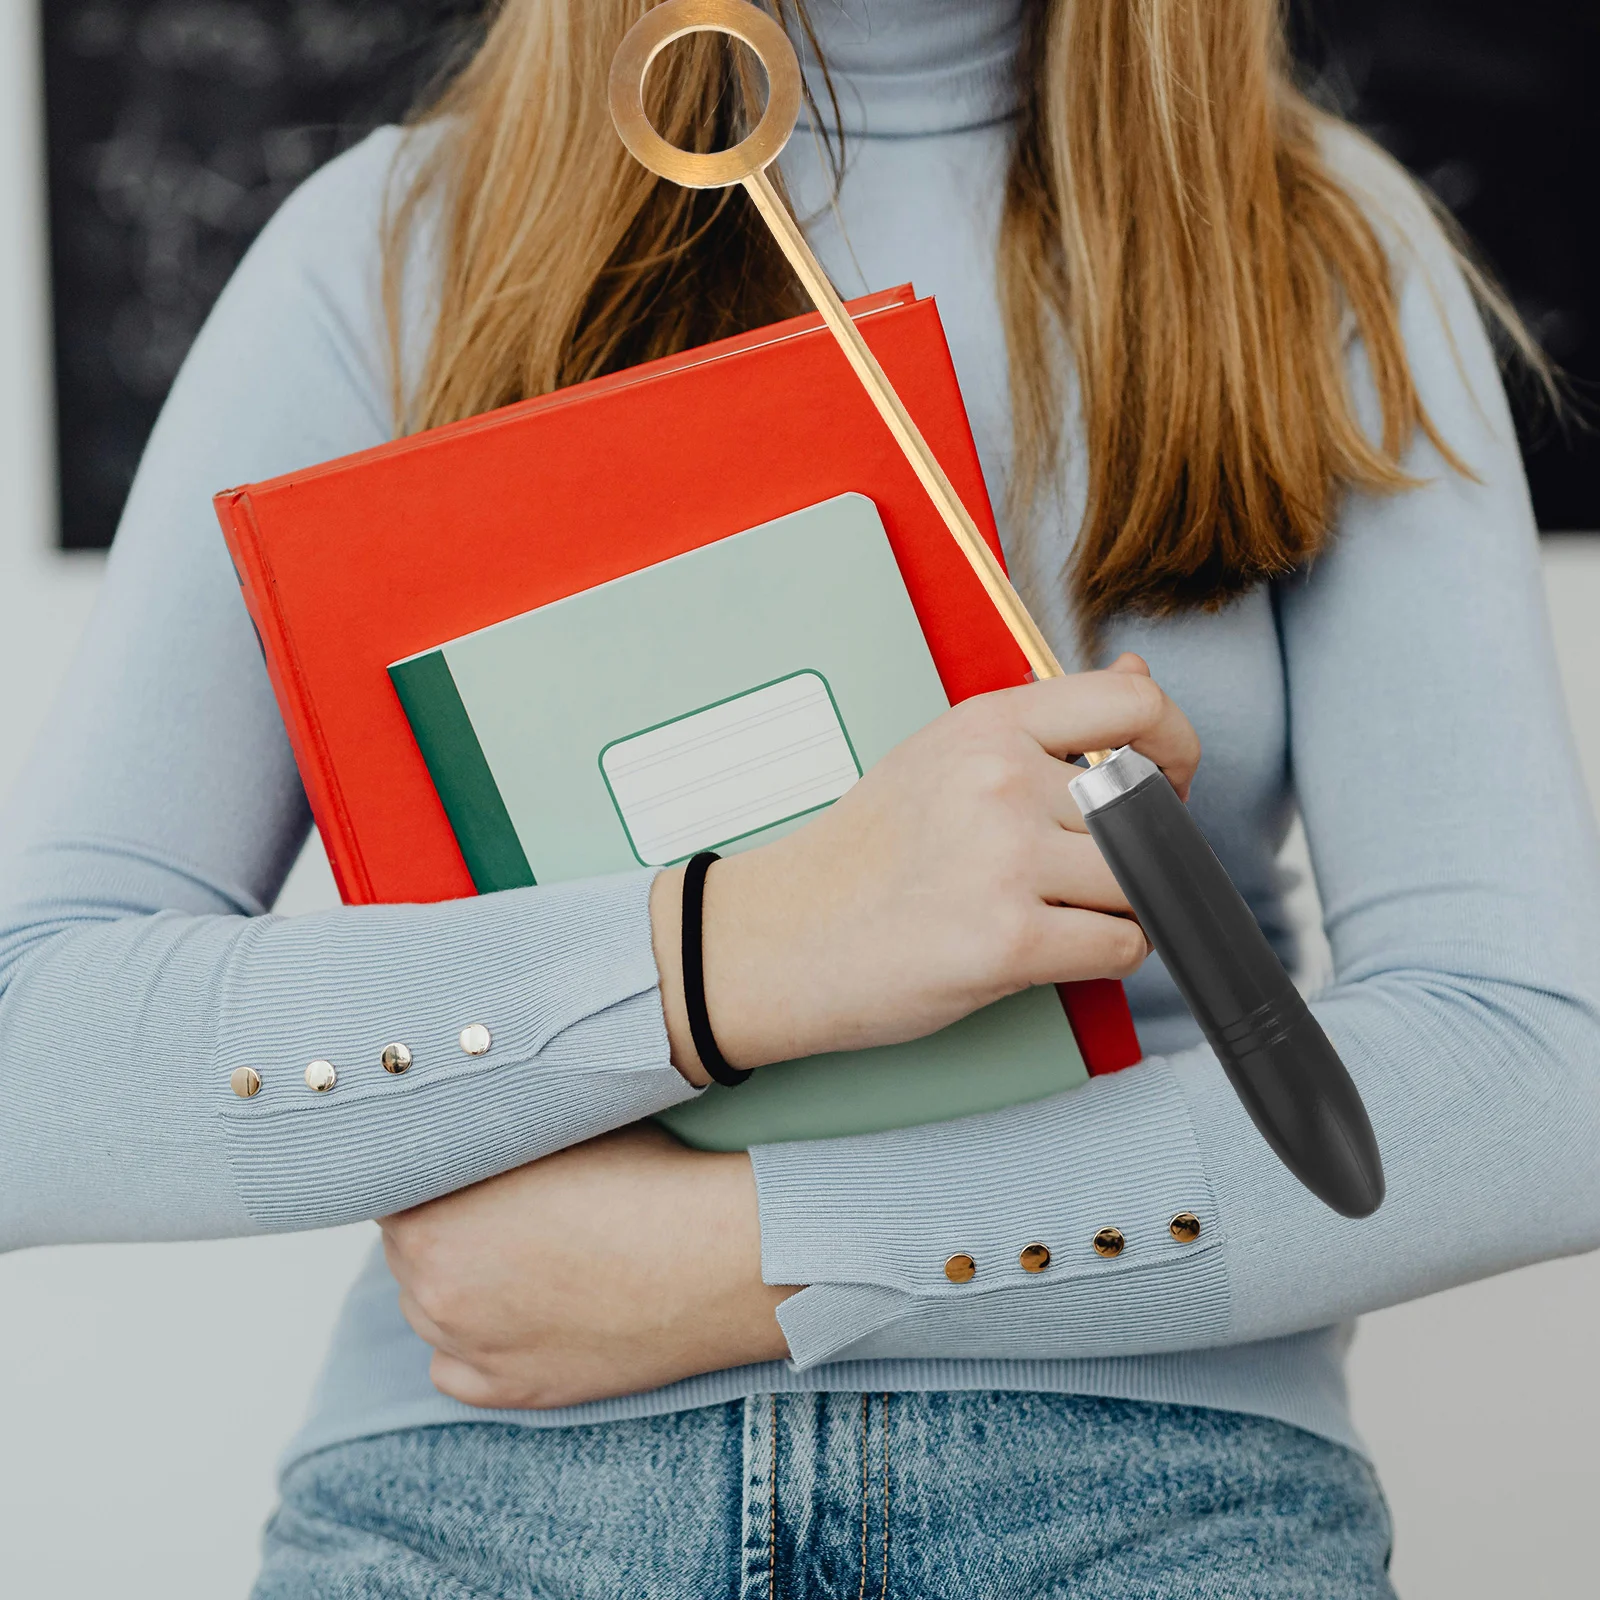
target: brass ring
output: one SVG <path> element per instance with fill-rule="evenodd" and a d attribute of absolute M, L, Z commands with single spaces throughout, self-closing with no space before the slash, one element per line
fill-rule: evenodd
<path fill-rule="evenodd" d="M 782 152 L 797 121 L 802 100 L 799 62 L 783 26 L 746 0 L 667 0 L 646 13 L 627 33 L 614 56 L 609 83 L 609 102 L 616 129 L 629 151 L 647 169 L 682 186 L 700 189 L 728 187 L 760 172 Z M 719 32 L 740 40 L 754 51 L 768 76 L 768 100 L 755 131 L 731 149 L 713 153 L 689 153 L 665 141 L 651 124 L 644 109 L 643 85 L 655 57 L 672 41 L 695 32 Z"/>

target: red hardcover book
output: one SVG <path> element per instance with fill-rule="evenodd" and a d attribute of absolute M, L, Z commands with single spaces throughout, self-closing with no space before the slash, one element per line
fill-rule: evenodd
<path fill-rule="evenodd" d="M 874 500 L 950 702 L 1027 680 L 1029 667 L 819 317 L 811 314 L 216 497 L 216 506 L 334 875 L 346 903 L 435 901 L 472 895 L 475 887 L 385 668 L 409 655 L 851 490 Z M 934 304 L 905 286 L 853 301 L 850 311 L 997 555 L 999 540 L 952 363 Z M 1064 985 L 1062 998 L 1091 1073 L 1130 1066 L 1141 1055 L 1120 983 Z"/>

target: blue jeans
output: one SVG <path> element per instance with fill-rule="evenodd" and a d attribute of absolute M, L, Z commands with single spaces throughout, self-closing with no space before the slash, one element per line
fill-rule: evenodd
<path fill-rule="evenodd" d="M 269 1529 L 255 1600 L 853 1600 L 1071 1596 L 1073 1600 L 1356 1600 L 1390 1600 L 1388 1512 L 1369 1466 L 1347 1449 L 1275 1421 L 1218 1411 L 1043 1393 L 784 1394 L 669 1415 L 577 1428 L 537 1430 L 482 1423 L 399 1432 L 330 1448 L 293 1466 Z"/>

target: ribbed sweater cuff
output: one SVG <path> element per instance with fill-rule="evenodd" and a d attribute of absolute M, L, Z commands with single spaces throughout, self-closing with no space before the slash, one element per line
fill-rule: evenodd
<path fill-rule="evenodd" d="M 449 906 L 373 908 L 335 918 L 260 919 L 235 956 L 225 988 L 213 1088 L 240 1197 L 256 1225 L 266 1230 L 329 1226 L 404 1209 L 674 1105 L 695 1092 L 671 1065 L 650 938 L 648 873 L 561 888 L 515 891 Z M 313 1058 L 333 1063 L 338 1085 L 326 1095 L 309 1090 L 304 1071 Z M 262 1082 L 256 1098 L 237 1099 L 228 1084 L 239 1066 L 254 1067 Z M 414 1065 L 393 1077 L 381 1065 L 390 1042 L 407 1045 Z M 475 1024 L 488 1031 L 488 1050 L 467 1055 L 460 1033 Z"/>
<path fill-rule="evenodd" d="M 760 1202 L 764 1277 L 768 1283 L 810 1285 L 779 1309 L 793 1360 L 804 1367 L 868 1341 L 875 1355 L 888 1355 L 902 1329 L 921 1355 L 951 1354 L 969 1337 L 987 1338 L 986 1353 L 1065 1357 L 1116 1350 L 1119 1323 L 1135 1345 L 1153 1349 L 1193 1343 L 1198 1328 L 1220 1339 L 1228 1322 L 1224 1234 L 1186 1105 L 1166 1061 L 1154 1060 L 1071 1093 L 975 1118 L 847 1139 L 762 1146 L 751 1151 Z M 1168 1224 L 1185 1210 L 1201 1219 L 1201 1237 L 1190 1244 L 1174 1239 Z M 944 1267 L 956 1255 L 971 1256 L 977 1271 L 968 1283 L 951 1282 Z M 1125 1243 L 1113 1258 L 1097 1254 L 1092 1241 L 1106 1228 L 1117 1228 Z M 1019 1256 L 1031 1244 L 1044 1244 L 1051 1257 L 1043 1272 L 1026 1272 Z"/>

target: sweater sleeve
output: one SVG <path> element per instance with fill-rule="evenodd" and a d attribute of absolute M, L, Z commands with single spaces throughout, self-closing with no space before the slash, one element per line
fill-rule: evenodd
<path fill-rule="evenodd" d="M 391 1212 L 664 1108 L 694 1093 L 671 1066 L 656 986 L 644 874 L 442 905 L 353 908 L 292 919 L 266 914 L 309 829 L 308 808 L 211 505 L 213 492 L 379 443 L 389 434 L 378 289 L 378 223 L 398 136 L 390 129 L 324 169 L 279 211 L 224 294 L 177 381 L 138 474 L 92 619 L 62 696 L 0 822 L 0 1248 L 55 1242 L 187 1237 L 328 1225 Z M 406 1043 L 415 1063 L 403 1077 L 383 1071 L 388 1043 Z M 338 1073 L 332 1092 L 312 1093 L 305 1069 L 325 1059 Z M 238 1099 L 229 1078 L 241 1066 L 256 1071 L 261 1092 Z M 467 1055 L 460 1034 L 475 1024 L 488 1030 L 488 1050 Z"/>
<path fill-rule="evenodd" d="M 1169 1351 L 1288 1335 L 1510 1267 L 1600 1245 L 1600 876 L 1593 819 L 1566 728 L 1545 611 L 1531 507 L 1494 360 L 1466 287 L 1439 238 L 1421 226 L 1401 291 L 1401 326 L 1427 413 L 1474 474 L 1455 473 L 1423 437 L 1408 452 L 1421 487 L 1391 497 L 1349 496 L 1327 553 L 1277 594 L 1289 718 L 1289 760 L 1320 890 L 1336 978 L 1312 1006 L 1352 1072 L 1372 1114 L 1390 1182 L 1386 1204 L 1368 1221 L 1336 1217 L 1293 1181 L 1255 1132 L 1207 1047 L 1159 1058 L 1056 1099 L 949 1125 L 755 1151 L 767 1281 L 810 1285 L 779 1312 L 797 1363 L 881 1356 L 1094 1357 Z M 1356 347 L 1351 381 L 1366 427 L 1379 426 L 1373 384 Z M 1103 1259 L 1090 1243 L 1104 1225 L 1121 1229 L 1127 1247 Z M 970 1283 L 948 1282 L 942 1265 L 959 1251 L 978 1263 Z M 1018 1251 L 1037 1240 L 1053 1252 L 1044 1272 L 1023 1271 Z M 1174 1239 L 1170 1219 L 1188 1210 L 1201 1220 L 1198 1239 Z"/>

